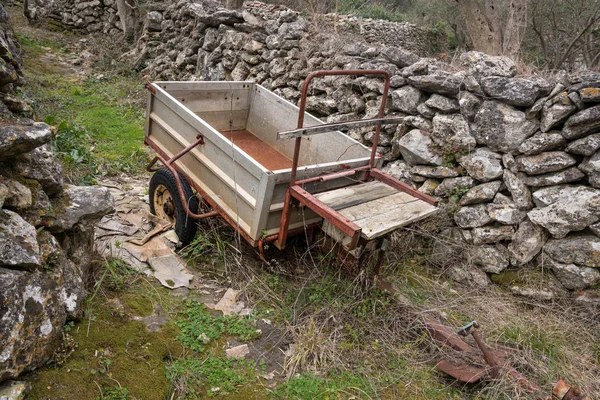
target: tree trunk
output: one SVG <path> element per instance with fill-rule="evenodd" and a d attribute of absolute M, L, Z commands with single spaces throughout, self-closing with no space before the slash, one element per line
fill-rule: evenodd
<path fill-rule="evenodd" d="M 241 9 L 243 5 L 244 0 L 227 0 L 226 5 L 227 8 L 237 9 Z"/>
<path fill-rule="evenodd" d="M 477 0 L 456 0 L 464 17 L 468 34 L 473 44 L 475 50 L 491 55 L 502 55 L 502 37 L 501 32 L 493 29 L 483 11 L 480 7 Z"/>
<path fill-rule="evenodd" d="M 119 17 L 125 35 L 125 39 L 130 42 L 134 39 L 135 31 L 135 27 L 137 19 L 136 14 L 136 9 L 134 4 L 132 4 L 132 0 L 116 0 Z"/>
<path fill-rule="evenodd" d="M 522 39 L 522 33 L 526 30 L 527 10 L 527 0 L 512 0 L 509 5 L 507 16 L 507 20 L 505 25 L 503 37 L 503 54 L 513 59 L 518 58 Z"/>

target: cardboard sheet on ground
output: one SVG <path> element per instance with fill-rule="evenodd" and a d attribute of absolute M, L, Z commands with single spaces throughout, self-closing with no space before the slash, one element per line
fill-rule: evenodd
<path fill-rule="evenodd" d="M 172 229 L 172 224 L 153 215 L 148 212 L 143 202 L 134 200 L 140 196 L 128 196 L 116 188 L 109 186 L 115 193 L 117 213 L 106 216 L 96 225 L 95 249 L 103 256 L 121 259 L 133 269 L 149 276 L 153 276 L 160 281 L 162 285 L 168 288 L 189 287 L 193 275 L 187 270 L 186 265 L 174 252 L 172 244 L 178 242 L 177 236 Z"/>

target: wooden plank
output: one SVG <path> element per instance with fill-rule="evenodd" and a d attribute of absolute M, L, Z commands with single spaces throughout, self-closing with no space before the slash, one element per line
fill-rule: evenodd
<path fill-rule="evenodd" d="M 373 181 L 357 185 L 346 187 L 318 194 L 315 195 L 319 200 L 335 210 L 346 209 L 346 208 L 365 203 L 398 193 L 398 191 L 390 186 L 377 181 Z"/>
<path fill-rule="evenodd" d="M 344 129 L 351 129 L 368 126 L 373 126 L 385 124 L 399 124 L 404 121 L 404 117 L 385 117 L 381 118 L 377 118 L 360 120 L 337 123 L 323 124 L 324 125 L 303 128 L 279 132 L 277 136 L 278 140 L 290 139 L 300 137 L 305 137 L 328 132 Z"/>
<path fill-rule="evenodd" d="M 400 192 L 394 195 L 384 197 L 379 199 L 354 206 L 337 211 L 342 215 L 349 219 L 362 228 L 362 235 L 365 239 L 370 240 L 381 236 L 403 226 L 419 221 L 436 212 L 437 208 L 419 199 L 413 197 L 405 193 Z"/>
<path fill-rule="evenodd" d="M 255 134 L 262 140 L 289 158 L 293 158 L 294 141 L 277 141 L 277 131 L 296 129 L 299 110 L 297 106 L 256 84 L 252 91 L 249 115 L 246 128 Z M 370 150 L 365 146 L 339 131 L 332 131 L 318 136 L 303 138 L 300 154 L 300 166 L 314 165 L 333 162 L 342 163 L 347 160 L 370 157 Z M 305 126 L 323 125 L 323 121 L 305 112 Z"/>

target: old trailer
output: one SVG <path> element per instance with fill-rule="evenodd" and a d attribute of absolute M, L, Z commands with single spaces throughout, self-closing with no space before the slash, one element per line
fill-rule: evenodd
<path fill-rule="evenodd" d="M 385 71 L 316 71 L 306 78 L 298 107 L 254 82 L 149 82 L 145 142 L 158 154 L 147 169 L 156 172 L 150 183 L 150 203 L 152 212 L 175 223 L 176 232 L 184 245 L 192 240 L 196 227 L 195 220 L 219 215 L 262 254 L 264 244 L 273 242 L 281 250 L 289 237 L 318 229 L 322 230 L 348 251 L 358 256 L 371 243 L 397 228 L 416 222 L 434 213 L 436 200 L 381 171 L 382 159 L 376 153 L 381 124 L 399 123 L 402 119 L 383 117 L 389 84 L 389 76 Z M 376 75 L 386 80 L 378 118 L 327 125 L 305 111 L 308 90 L 311 80 L 328 75 Z M 376 126 L 372 150 L 338 130 L 369 125 Z M 211 209 L 200 214 L 198 199 Z M 153 166 L 159 161 L 164 165 L 159 170 Z"/>

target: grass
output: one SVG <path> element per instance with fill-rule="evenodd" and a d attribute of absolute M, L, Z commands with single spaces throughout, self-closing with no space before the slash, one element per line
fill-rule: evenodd
<path fill-rule="evenodd" d="M 31 32 L 18 34 L 24 60 L 24 71 L 28 82 L 23 95 L 32 100 L 36 120 L 43 120 L 58 127 L 58 134 L 53 143 L 53 149 L 63 162 L 72 181 L 79 183 L 93 183 L 92 177 L 120 172 L 140 173 L 148 159 L 143 144 L 145 112 L 144 105 L 146 97 L 141 79 L 134 73 L 116 69 L 93 73 L 88 69 L 71 66 L 67 60 L 77 51 L 68 41 L 61 42 L 42 37 L 37 30 Z"/>

